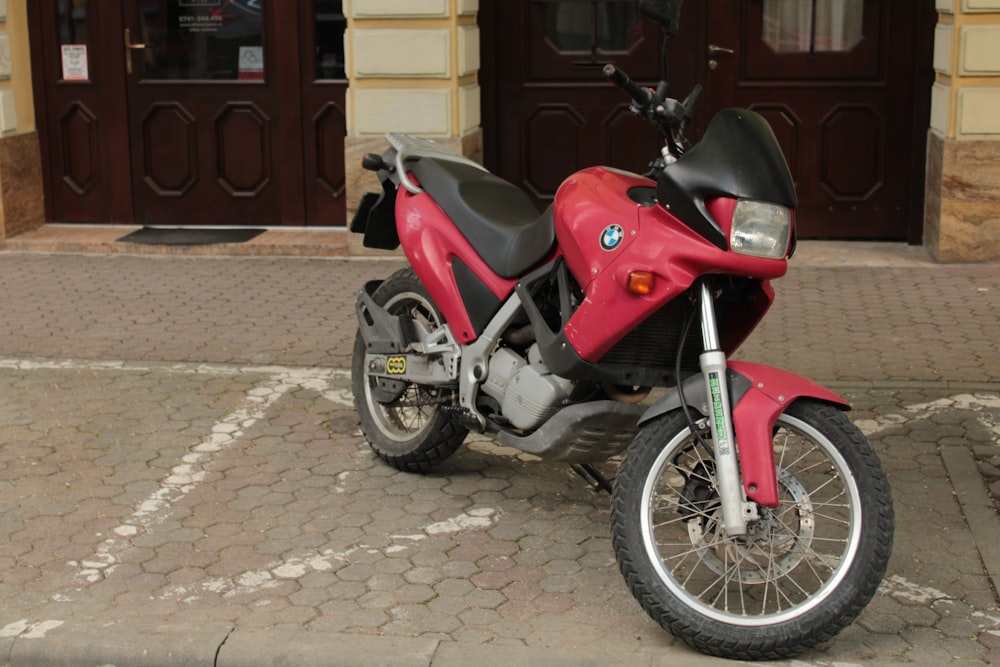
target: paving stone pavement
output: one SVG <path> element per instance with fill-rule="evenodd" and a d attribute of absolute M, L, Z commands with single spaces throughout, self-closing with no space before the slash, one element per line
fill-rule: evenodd
<path fill-rule="evenodd" d="M 0 661 L 13 665 L 467 665 L 620 665 L 725 664 L 692 652 L 649 621 L 628 592 L 615 565 L 608 530 L 608 501 L 563 465 L 540 463 L 478 435 L 431 475 L 402 474 L 379 463 L 364 444 L 352 406 L 347 369 L 354 334 L 353 295 L 365 280 L 386 276 L 401 264 L 397 259 L 211 258 L 0 253 Z M 891 477 L 898 524 L 893 558 L 879 594 L 857 622 L 833 640 L 787 665 L 949 664 L 978 665 L 1000 663 L 1000 613 L 994 587 L 1000 572 L 1000 523 L 983 478 L 996 472 L 1000 450 L 1000 266 L 942 266 L 920 261 L 862 263 L 804 243 L 805 261 L 775 286 L 778 302 L 738 356 L 780 366 L 832 386 L 856 405 L 851 417 L 870 435 Z"/>

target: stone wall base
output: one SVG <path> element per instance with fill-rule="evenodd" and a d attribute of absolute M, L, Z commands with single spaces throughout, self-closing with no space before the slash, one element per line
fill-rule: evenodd
<path fill-rule="evenodd" d="M 7 239 L 41 227 L 44 222 L 44 199 L 39 138 L 37 132 L 31 132 L 0 139 L 0 244 Z"/>
<path fill-rule="evenodd" d="M 928 143 L 926 191 L 924 225 L 924 243 L 931 256 L 939 262 L 980 262 L 1000 260 L 1000 141 L 974 141 L 945 139 L 931 130 Z"/>

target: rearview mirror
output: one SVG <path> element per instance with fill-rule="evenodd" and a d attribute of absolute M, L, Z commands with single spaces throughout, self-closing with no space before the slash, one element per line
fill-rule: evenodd
<path fill-rule="evenodd" d="M 677 32 L 681 7 L 683 0 L 640 0 L 639 5 L 640 11 L 657 22 L 661 24 L 668 38 L 674 36 Z"/>

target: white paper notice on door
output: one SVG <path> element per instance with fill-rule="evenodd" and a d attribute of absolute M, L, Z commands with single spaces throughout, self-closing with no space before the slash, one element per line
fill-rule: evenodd
<path fill-rule="evenodd" d="M 263 48 L 259 46 L 241 46 L 239 49 L 239 56 L 238 79 L 243 80 L 264 80 L 264 69 Z"/>
<path fill-rule="evenodd" d="M 62 56 L 62 66 L 63 80 L 72 81 L 89 80 L 89 71 L 87 49 L 87 45 L 78 45 L 69 44 L 61 46 Z"/>

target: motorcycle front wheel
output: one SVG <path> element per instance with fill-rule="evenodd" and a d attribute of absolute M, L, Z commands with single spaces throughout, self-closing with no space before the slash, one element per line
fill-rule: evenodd
<path fill-rule="evenodd" d="M 790 658 L 834 636 L 858 616 L 877 590 L 891 554 L 894 521 L 889 483 L 873 449 L 862 433 L 837 408 L 816 401 L 798 400 L 780 416 L 773 432 L 780 501 L 778 508 L 758 507 L 759 518 L 749 523 L 746 536 L 728 536 L 722 524 L 710 437 L 705 419 L 694 426 L 705 433 L 696 438 L 684 414 L 678 410 L 644 426 L 628 449 L 615 481 L 611 514 L 613 543 L 619 566 L 629 588 L 646 612 L 665 629 L 702 652 L 721 657 L 752 660 Z"/>
<path fill-rule="evenodd" d="M 389 395 L 379 388 L 379 378 L 368 374 L 366 366 L 366 346 L 359 331 L 356 337 L 352 358 L 352 389 L 362 430 L 372 450 L 389 465 L 406 472 L 423 472 L 444 460 L 458 449 L 469 431 L 452 419 L 442 408 L 452 401 L 448 389 L 411 383 L 400 383 L 400 388 Z M 408 268 L 396 272 L 381 284 L 371 297 L 393 316 L 407 315 L 430 333 L 443 326 L 444 320 L 426 290 L 413 271 Z"/>

